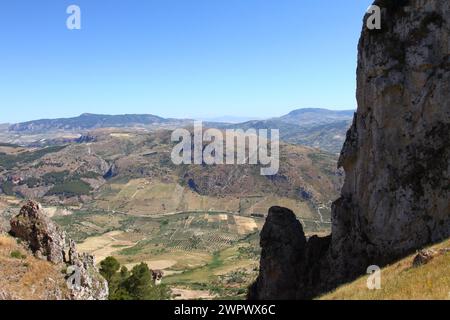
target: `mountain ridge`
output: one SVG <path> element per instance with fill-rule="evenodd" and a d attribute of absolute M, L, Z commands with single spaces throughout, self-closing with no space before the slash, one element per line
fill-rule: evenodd
<path fill-rule="evenodd" d="M 16 123 L 9 126 L 7 130 L 14 132 L 38 132 L 56 130 L 90 130 L 95 128 L 116 127 L 121 127 L 141 125 L 164 124 L 172 122 L 186 121 L 176 119 L 164 118 L 151 114 L 126 114 L 114 115 L 102 114 L 84 113 L 76 117 L 32 120 L 25 122 Z"/>
<path fill-rule="evenodd" d="M 137 114 L 107 115 L 88 113 L 84 113 L 79 116 L 70 118 L 40 119 L 8 125 L 0 126 L 0 141 L 17 144 L 41 146 L 42 142 L 47 143 L 63 143 L 75 140 L 80 137 L 72 135 L 83 135 L 92 130 L 106 128 L 115 128 L 151 130 L 164 128 L 171 129 L 191 126 L 194 120 L 188 119 L 165 118 L 150 114 Z M 354 110 L 332 110 L 320 108 L 300 108 L 282 116 L 259 120 L 252 120 L 241 122 L 225 122 L 203 121 L 204 126 L 221 129 L 276 129 L 280 130 L 280 138 L 285 142 L 317 148 L 336 154 L 340 152 L 353 116 Z"/>
<path fill-rule="evenodd" d="M 55 129 L 71 129 L 70 124 L 76 129 L 102 128 L 109 127 L 122 127 L 127 125 L 165 123 L 181 121 L 193 121 L 192 119 L 174 118 L 166 118 L 152 114 L 126 114 L 101 114 L 85 112 L 77 116 L 72 117 L 50 118 L 44 118 L 15 123 L 11 124 L 7 123 L 0 124 L 3 126 L 9 126 L 8 131 L 34 131 L 41 130 L 39 125 L 48 130 Z M 244 124 L 250 122 L 279 120 L 289 123 L 295 123 L 295 119 L 291 118 L 303 116 L 302 120 L 305 118 L 310 118 L 314 115 L 321 116 L 320 121 L 313 121 L 314 124 L 318 122 L 323 123 L 352 118 L 355 111 L 350 109 L 346 110 L 337 110 L 322 108 L 299 108 L 293 110 L 286 114 L 279 117 L 274 117 L 263 119 L 256 119 L 241 121 L 235 121 L 240 118 L 244 119 L 249 117 L 237 117 L 232 121 L 228 122 L 223 120 L 232 116 L 224 116 L 208 119 L 204 122 L 214 123 L 235 124 Z M 223 119 L 216 121 L 210 119 Z M 65 128 L 64 125 L 70 125 Z M 304 126 L 304 123 L 299 124 Z"/>
<path fill-rule="evenodd" d="M 347 120 L 352 118 L 356 110 L 338 110 L 319 108 L 301 108 L 292 111 L 285 115 L 278 118 L 282 121 L 289 123 L 297 123 L 302 121 L 302 125 L 307 125 L 324 123 L 328 123 L 338 121 Z M 308 121 L 315 120 L 313 123 L 308 123 Z M 321 117 L 316 121 L 316 117 Z"/>

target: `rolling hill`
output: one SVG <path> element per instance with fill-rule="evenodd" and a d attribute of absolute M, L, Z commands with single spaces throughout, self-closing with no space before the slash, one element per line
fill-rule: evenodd
<path fill-rule="evenodd" d="M 265 128 L 270 129 L 280 129 L 280 136 L 282 140 L 290 143 L 318 148 L 331 153 L 339 153 L 345 140 L 347 130 L 350 128 L 353 117 L 354 110 L 335 111 L 333 110 L 308 108 L 295 110 L 286 115 L 277 118 L 273 118 L 265 120 L 254 120 L 238 124 L 224 125 L 223 128 L 236 128 L 246 130 L 252 128 L 261 129 Z"/>
<path fill-rule="evenodd" d="M 42 202 L 46 214 L 53 218 L 79 245 L 81 251 L 94 254 L 99 262 L 110 254 L 128 267 L 144 261 L 152 268 L 165 270 L 164 282 L 170 286 L 175 294 L 184 297 L 217 297 L 228 298 L 245 297 L 247 286 L 256 278 L 259 256 L 258 235 L 270 206 L 277 205 L 293 208 L 309 233 L 329 233 L 331 202 L 337 197 L 343 178 L 342 172 L 336 169 L 337 155 L 317 149 L 286 142 L 280 144 L 280 170 L 276 176 L 260 176 L 260 166 L 242 165 L 188 165 L 175 166 L 169 156 L 174 145 L 170 138 L 174 122 L 159 118 L 146 118 L 149 124 L 142 124 L 143 120 L 137 116 L 109 117 L 83 115 L 77 118 L 49 121 L 45 120 L 11 127 L 7 134 L 12 139 L 1 139 L 0 154 L 0 230 L 7 231 L 9 219 L 18 212 L 21 201 L 30 198 Z M 298 126 L 277 120 L 253 123 L 257 129 L 281 124 L 294 133 Z M 204 123 L 209 126 L 225 128 L 228 124 Z M 89 119 L 84 124 L 77 123 L 84 118 Z"/>
<path fill-rule="evenodd" d="M 44 119 L 31 121 L 9 125 L 0 126 L 0 141 L 5 142 L 31 146 L 41 146 L 65 143 L 76 141 L 81 136 L 92 130 L 104 128 L 139 129 L 145 131 L 152 131 L 162 129 L 172 129 L 192 125 L 193 120 L 164 118 L 153 115 L 102 115 L 86 113 L 74 118 Z M 254 120 L 238 123 L 230 117 L 216 118 L 216 122 L 206 121 L 204 126 L 222 129 L 279 129 L 281 138 L 285 142 L 317 148 L 333 153 L 339 153 L 345 139 L 346 133 L 351 124 L 354 110 L 338 111 L 314 108 L 304 108 L 295 110 L 281 117 L 262 120 Z"/>
<path fill-rule="evenodd" d="M 70 118 L 48 119 L 43 119 L 37 120 L 14 124 L 9 126 L 9 131 L 17 133 L 38 133 L 61 130 L 72 131 L 81 131 L 90 130 L 98 128 L 117 127 L 129 127 L 140 126 L 159 125 L 184 122 L 183 120 L 167 119 L 149 114 L 102 115 L 96 114 L 84 113 L 77 117 Z"/>
<path fill-rule="evenodd" d="M 332 110 L 317 108 L 303 108 L 292 111 L 286 115 L 285 115 L 277 119 L 283 122 L 298 125 L 304 127 L 309 127 L 322 125 L 332 123 L 346 121 L 350 120 L 354 117 L 355 110 Z"/>
<path fill-rule="evenodd" d="M 96 255 L 98 261 L 111 255 L 128 267 L 144 261 L 152 268 L 165 270 L 164 282 L 183 297 L 245 297 L 247 287 L 256 277 L 259 257 L 258 234 L 263 225 L 268 208 L 274 205 L 288 206 L 295 209 L 307 232 L 325 234 L 329 232 L 331 203 L 337 195 L 343 179 L 342 172 L 336 169 L 336 155 L 312 148 L 286 143 L 280 145 L 280 170 L 276 176 L 261 176 L 259 166 L 243 165 L 187 165 L 176 166 L 171 162 L 170 155 L 173 145 L 170 130 L 145 131 L 127 128 L 94 129 L 72 142 L 46 147 L 26 147 L 4 143 L 0 147 L 0 229 L 7 232 L 9 218 L 18 213 L 22 200 L 32 198 L 41 202 L 47 215 L 51 216 L 79 245 L 80 250 Z"/>
<path fill-rule="evenodd" d="M 17 195 L 22 197 L 43 199 L 44 202 L 69 204 L 81 202 L 86 203 L 94 202 L 96 207 L 143 214 L 161 213 L 198 210 L 215 210 L 248 213 L 265 213 L 273 201 L 292 205 L 308 216 L 317 217 L 317 211 L 319 207 L 329 208 L 329 204 L 337 195 L 343 177 L 341 172 L 334 167 L 337 160 L 335 155 L 306 147 L 282 143 L 281 148 L 280 170 L 277 175 L 265 177 L 259 174 L 259 167 L 250 165 L 176 166 L 169 160 L 173 144 L 170 140 L 170 131 L 164 130 L 148 133 L 130 130 L 110 129 L 101 129 L 92 132 L 77 142 L 64 145 L 41 148 L 27 148 L 16 146 L 4 146 L 0 148 L 0 188 L 6 195 Z"/>

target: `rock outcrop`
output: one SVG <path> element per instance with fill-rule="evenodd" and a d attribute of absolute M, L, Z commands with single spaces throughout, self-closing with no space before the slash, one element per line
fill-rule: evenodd
<path fill-rule="evenodd" d="M 69 274 L 67 281 L 67 284 L 70 290 L 71 298 L 75 300 L 107 300 L 109 293 L 107 281 L 100 275 L 95 265 L 95 261 L 93 256 L 86 253 L 81 254 L 77 252 L 76 245 L 73 240 L 69 240 L 68 263 L 67 273 Z"/>
<path fill-rule="evenodd" d="M 108 285 L 106 281 L 99 273 L 95 266 L 94 257 L 85 253 L 81 254 L 77 252 L 75 242 L 67 238 L 64 232 L 43 213 L 40 203 L 32 201 L 28 201 L 21 209 L 19 214 L 11 220 L 11 229 L 10 234 L 26 243 L 33 254 L 40 259 L 46 260 L 67 270 L 67 284 L 69 291 L 69 298 L 76 300 L 104 300 L 108 298 Z"/>
<path fill-rule="evenodd" d="M 42 213 L 40 204 L 29 200 L 21 209 L 19 214 L 10 221 L 11 228 L 10 233 L 11 235 L 24 241 L 28 242 L 30 248 L 37 258 L 44 258 L 53 263 L 61 263 L 65 261 L 64 255 L 65 241 L 66 243 L 65 235 L 49 218 Z"/>
<path fill-rule="evenodd" d="M 439 250 L 428 249 L 422 250 L 420 250 L 414 258 L 412 264 L 413 267 L 418 267 L 420 266 L 428 263 L 436 257 L 446 254 L 448 252 L 450 252 L 450 248 L 443 248 Z"/>
<path fill-rule="evenodd" d="M 307 240 L 304 233 L 302 225 L 291 210 L 279 207 L 272 207 L 269 212 L 266 222 L 261 232 L 260 239 L 260 243 L 262 248 L 261 255 L 260 274 L 258 280 L 250 289 L 250 298 L 264 300 L 269 299 L 304 299 L 311 298 L 308 290 L 299 290 L 298 284 L 301 283 L 312 288 L 320 277 L 320 273 L 323 269 L 318 264 L 327 252 L 329 245 L 330 237 L 321 238 L 314 236 Z"/>
<path fill-rule="evenodd" d="M 289 298 L 311 297 L 334 288 L 364 273 L 369 265 L 382 266 L 429 244 L 450 237 L 450 2 L 446 0 L 378 0 L 373 3 L 382 9 L 381 30 L 368 30 L 365 21 L 358 49 L 357 92 L 358 108 L 339 159 L 339 166 L 344 168 L 346 176 L 340 199 L 334 202 L 332 210 L 332 235 L 326 254 L 320 254 L 313 263 L 319 270 L 316 279 L 296 278 L 296 291 L 289 283 Z M 277 254 L 261 258 L 261 273 L 249 296 L 253 298 L 276 298 L 283 293 L 283 288 L 278 288 L 267 295 L 263 292 L 268 286 L 264 279 L 271 278 L 266 265 L 276 265 L 283 259 Z M 277 235 L 270 235 L 276 243 L 268 243 L 260 239 L 264 252 L 271 252 L 280 245 Z M 311 262 L 305 258 L 291 267 L 311 273 Z M 310 239 L 301 250 L 306 252 L 318 239 Z M 279 233 L 288 235 L 291 227 L 281 229 Z M 268 219 L 266 224 L 274 224 L 274 219 Z M 272 258 L 278 261 L 265 261 Z M 269 287 L 276 288 L 272 283 Z"/>

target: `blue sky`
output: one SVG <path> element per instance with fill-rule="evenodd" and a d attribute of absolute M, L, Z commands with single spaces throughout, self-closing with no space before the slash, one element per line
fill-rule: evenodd
<path fill-rule="evenodd" d="M 84 112 L 113 114 L 130 113 L 150 113 L 168 117 L 210 117 L 226 115 L 256 117 L 260 118 L 281 115 L 299 107 L 325 107 L 335 109 L 356 108 L 355 99 L 357 44 L 362 24 L 362 17 L 371 0 L 142 0 L 15 0 L 2 2 L 0 6 L 0 122 L 16 122 L 34 119 L 76 116 Z M 73 3 L 81 7 L 82 30 L 67 30 L 66 25 L 66 8 Z"/>

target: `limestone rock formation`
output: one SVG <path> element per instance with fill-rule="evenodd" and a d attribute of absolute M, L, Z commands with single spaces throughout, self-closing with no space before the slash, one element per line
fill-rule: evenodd
<path fill-rule="evenodd" d="M 257 281 L 250 289 L 250 295 L 251 299 L 301 299 L 312 298 L 306 290 L 298 291 L 298 284 L 312 285 L 319 276 L 321 269 L 316 266 L 326 253 L 329 245 L 330 237 L 320 238 L 314 236 L 307 241 L 301 224 L 291 210 L 279 207 L 271 207 L 266 222 L 261 232 L 260 242 L 262 249 L 261 256 L 260 275 Z"/>
<path fill-rule="evenodd" d="M 69 289 L 69 298 L 76 300 L 106 300 L 108 297 L 108 285 L 106 281 L 99 273 L 95 266 L 94 257 L 90 255 L 78 253 L 74 241 L 70 239 L 66 239 L 65 233 L 43 213 L 40 203 L 29 201 L 22 208 L 19 214 L 11 220 L 11 235 L 26 242 L 29 248 L 37 258 L 44 259 L 51 262 L 56 265 L 65 266 L 67 270 L 67 285 Z"/>
<path fill-rule="evenodd" d="M 313 263 L 319 270 L 315 279 L 293 277 L 296 282 L 296 294 L 292 288 L 293 284 L 288 284 L 289 298 L 310 297 L 329 290 L 364 273 L 369 265 L 382 266 L 429 244 L 450 237 L 450 2 L 446 0 L 377 0 L 374 4 L 380 6 L 382 13 L 382 30 L 369 30 L 366 26 L 366 15 L 358 50 L 357 91 L 358 108 L 339 159 L 339 166 L 344 168 L 346 176 L 340 199 L 334 202 L 332 210 L 332 237 L 325 254 Z M 263 266 L 275 266 L 284 260 L 280 253 L 261 258 L 261 274 L 250 293 L 249 298 L 277 298 L 285 289 L 265 282 L 275 271 Z M 271 252 L 280 245 L 281 235 L 290 235 L 291 226 L 279 229 L 280 235 L 270 235 L 275 243 L 260 242 L 264 252 Z M 306 268 L 306 273 L 312 272 L 311 265 L 305 258 L 291 267 L 298 270 Z M 310 239 L 300 251 L 306 251 L 318 239 Z M 267 294 L 263 292 L 268 287 L 276 288 Z M 268 219 L 267 224 L 277 223 L 272 219 Z"/>
<path fill-rule="evenodd" d="M 338 164 L 344 167 L 346 176 L 340 199 L 335 203 L 333 214 L 333 229 L 332 255 L 343 272 L 348 269 L 360 274 L 369 264 L 385 264 L 429 243 L 440 240 L 450 235 L 450 16 L 450 2 L 441 0 L 423 1 L 419 0 L 395 1 L 379 0 L 374 3 L 382 8 L 382 29 L 378 31 L 363 28 L 358 50 L 357 91 L 358 109 Z"/>
<path fill-rule="evenodd" d="M 70 290 L 71 298 L 75 300 L 107 300 L 109 295 L 108 284 L 104 278 L 99 273 L 95 265 L 95 261 L 93 256 L 85 253 L 81 254 L 77 252 L 76 246 L 74 240 L 69 240 L 68 267 L 68 272 L 70 275 L 67 280 L 67 284 Z"/>
<path fill-rule="evenodd" d="M 10 221 L 11 227 L 10 233 L 15 237 L 19 238 L 29 243 L 29 247 L 36 256 L 40 258 L 44 258 L 54 263 L 60 263 L 64 261 L 65 234 L 46 216 L 42 213 L 40 204 L 29 200 L 21 209 L 19 214 Z"/>

